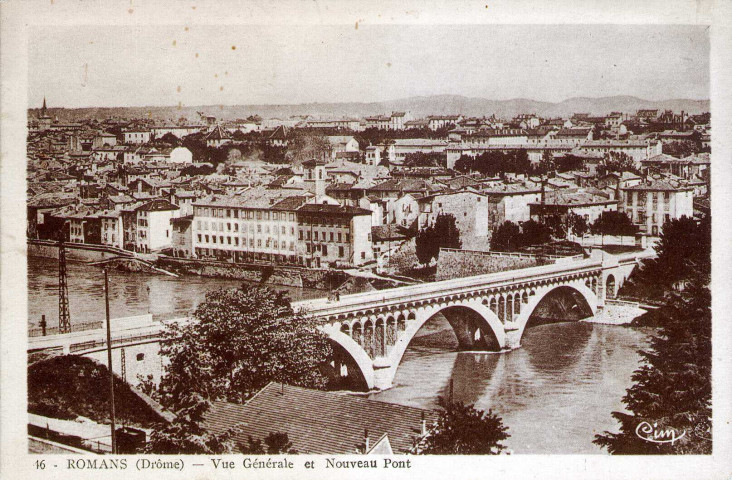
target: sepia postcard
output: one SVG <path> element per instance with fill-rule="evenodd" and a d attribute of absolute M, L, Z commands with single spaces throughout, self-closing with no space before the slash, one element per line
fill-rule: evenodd
<path fill-rule="evenodd" d="M 100 2 L 0 2 L 1 168 L 1 477 L 6 478 L 482 478 L 729 478 L 732 474 L 730 423 L 729 224 L 731 3 L 720 1 L 542 3 L 523 2 Z"/>

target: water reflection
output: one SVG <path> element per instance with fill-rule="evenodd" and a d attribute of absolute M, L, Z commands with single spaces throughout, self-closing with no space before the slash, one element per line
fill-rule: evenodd
<path fill-rule="evenodd" d="M 522 341 L 522 348 L 503 354 L 456 352 L 457 344 L 449 324 L 436 322 L 426 334 L 415 339 L 408 349 L 396 374 L 394 388 L 371 395 L 380 400 L 426 408 L 435 408 L 438 396 L 448 395 L 451 379 L 454 398 L 485 410 L 490 409 L 502 416 L 511 436 L 506 444 L 517 453 L 602 453 L 591 441 L 596 433 L 618 428 L 610 413 L 623 407 L 621 399 L 630 383 L 630 376 L 638 366 L 639 356 L 636 351 L 645 345 L 648 331 L 579 322 L 556 323 L 528 329 Z"/>
<path fill-rule="evenodd" d="M 188 276 L 177 278 L 167 276 L 138 273 L 126 273 L 110 270 L 109 274 L 110 292 L 110 313 L 113 318 L 150 313 L 160 317 L 174 317 L 188 314 L 204 299 L 207 292 L 223 287 L 239 287 L 242 280 L 219 279 Z M 72 324 L 104 320 L 103 272 L 101 268 L 69 261 L 67 269 L 70 310 Z M 58 316 L 58 262 L 54 259 L 28 257 L 28 320 L 30 325 L 37 326 L 44 313 L 50 325 L 54 325 Z M 326 294 L 321 290 L 271 286 L 275 289 L 286 290 L 292 300 L 321 297 Z"/>

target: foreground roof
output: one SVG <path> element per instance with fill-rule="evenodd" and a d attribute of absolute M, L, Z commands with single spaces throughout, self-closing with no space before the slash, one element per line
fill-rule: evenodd
<path fill-rule="evenodd" d="M 414 439 L 420 435 L 422 414 L 430 424 L 436 417 L 431 411 L 373 400 L 362 397 L 315 390 L 271 382 L 244 405 L 215 401 L 204 417 L 204 426 L 214 434 L 222 433 L 235 426 L 241 430 L 233 437 L 237 443 L 248 444 L 248 437 L 261 440 L 272 432 L 286 432 L 294 449 L 303 454 L 355 454 L 364 442 L 364 434 L 367 429 L 370 443 L 374 445 L 384 434 L 388 434 L 394 453 L 406 453 L 412 449 Z"/>

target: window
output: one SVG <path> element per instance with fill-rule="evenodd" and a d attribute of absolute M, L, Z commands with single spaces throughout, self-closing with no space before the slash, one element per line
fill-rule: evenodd
<path fill-rule="evenodd" d="M 235 236 L 234 241 L 235 246 L 238 246 L 239 244 L 239 239 L 240 238 L 236 237 Z"/>
<path fill-rule="evenodd" d="M 261 233 L 262 231 L 261 226 L 259 223 L 257 226 L 257 233 Z"/>
<path fill-rule="evenodd" d="M 365 259 L 365 253 L 363 250 L 361 253 L 361 258 L 362 260 Z"/>
<path fill-rule="evenodd" d="M 143 361 L 144 359 L 144 353 L 138 353 L 136 356 L 136 360 L 139 361 Z"/>
<path fill-rule="evenodd" d="M 322 245 L 322 254 L 324 255 L 328 255 L 327 246 L 328 245 Z"/>
<path fill-rule="evenodd" d="M 281 228 L 281 234 L 284 235 L 286 234 L 286 229 L 283 225 Z"/>
<path fill-rule="evenodd" d="M 229 222 L 227 222 L 227 231 L 231 231 L 231 223 Z"/>
<path fill-rule="evenodd" d="M 216 236 L 212 236 L 213 243 L 217 243 L 217 238 Z"/>
<path fill-rule="evenodd" d="M 339 232 L 337 235 L 337 240 L 338 242 L 342 242 L 342 234 Z"/>
<path fill-rule="evenodd" d="M 234 231 L 237 232 L 239 231 L 239 225 L 240 224 L 236 223 L 234 225 Z"/>
<path fill-rule="evenodd" d="M 339 246 L 338 249 L 339 254 L 338 254 L 340 258 L 344 257 L 344 248 L 343 246 Z"/>
<path fill-rule="evenodd" d="M 231 243 L 231 237 L 227 237 L 228 244 L 231 245 L 232 241 Z"/>
<path fill-rule="evenodd" d="M 303 240 L 303 231 L 301 230 L 299 230 L 299 234 L 298 238 L 299 240 Z"/>
<path fill-rule="evenodd" d="M 333 242 L 334 240 L 334 233 L 332 232 L 330 232 L 329 238 L 330 242 Z"/>
<path fill-rule="evenodd" d="M 219 236 L 220 243 L 223 244 L 224 244 L 224 238 L 223 236 Z"/>
<path fill-rule="evenodd" d="M 208 243 L 209 241 L 209 235 L 205 235 L 205 242 Z"/>
<path fill-rule="evenodd" d="M 346 243 L 350 243 L 350 234 L 346 233 L 345 235 L 345 239 Z"/>

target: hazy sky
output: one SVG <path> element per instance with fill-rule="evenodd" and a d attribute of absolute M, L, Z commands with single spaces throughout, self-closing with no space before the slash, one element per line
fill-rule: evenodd
<path fill-rule="evenodd" d="M 578 96 L 632 95 L 653 100 L 674 98 L 709 99 L 709 37 L 705 26 L 495 26 L 358 26 L 283 26 L 101 27 L 47 28 L 33 30 L 29 43 L 29 102 L 32 107 L 41 105 L 44 94 L 53 107 L 176 105 L 259 104 L 389 100 L 417 95 L 452 94 L 501 100 L 515 98 L 556 101 Z"/>

